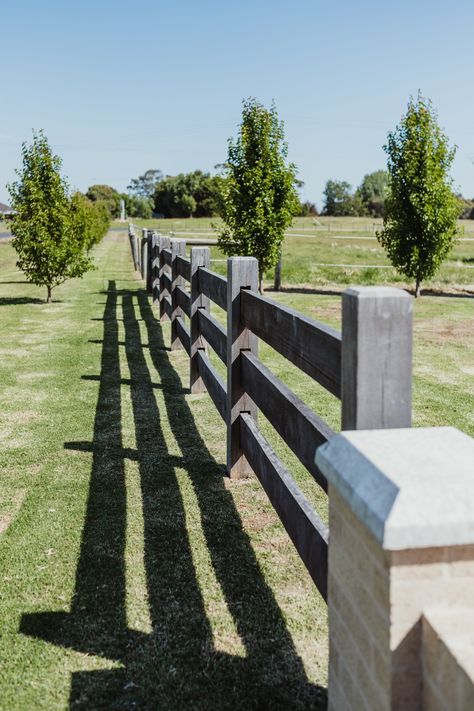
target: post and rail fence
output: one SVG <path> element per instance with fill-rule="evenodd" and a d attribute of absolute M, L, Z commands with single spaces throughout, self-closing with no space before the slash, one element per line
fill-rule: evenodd
<path fill-rule="evenodd" d="M 210 269 L 210 248 L 191 246 L 190 257 L 186 257 L 186 241 L 144 230 L 141 239 L 130 230 L 133 261 L 159 309 L 160 319 L 171 321 L 171 349 L 185 349 L 190 358 L 190 393 L 207 391 L 227 427 L 227 473 L 233 479 L 256 474 L 322 596 L 327 597 L 328 529 L 257 427 L 257 412 L 261 412 L 323 490 L 327 490 L 326 478 L 315 463 L 315 451 L 335 434 L 320 415 L 315 413 L 262 363 L 258 356 L 258 339 L 262 340 L 341 400 L 342 430 L 411 427 L 412 347 L 412 299 L 405 291 L 391 288 L 367 287 L 346 290 L 343 295 L 342 333 L 258 293 L 258 264 L 255 258 L 237 257 L 227 259 L 227 279 Z M 211 347 L 227 368 L 227 383 L 223 381 L 208 357 Z M 211 314 L 211 302 L 227 312 L 227 330 Z"/>
<path fill-rule="evenodd" d="M 210 247 L 195 241 L 186 257 L 186 241 L 131 227 L 129 232 L 132 255 L 162 320 L 171 320 L 171 349 L 184 349 L 190 358 L 190 392 L 208 392 L 227 429 L 227 472 L 232 479 L 256 475 L 323 598 L 327 601 L 329 614 L 329 711 L 377 710 L 435 711 L 446 707 L 458 711 L 474 708 L 474 656 L 471 652 L 474 632 L 474 440 L 452 428 L 412 428 L 412 298 L 400 289 L 381 287 L 351 287 L 342 294 L 342 328 L 340 332 L 258 293 L 258 264 L 254 258 L 239 257 L 227 259 L 227 279 L 211 270 Z M 261 339 L 341 401 L 341 431 L 339 435 L 263 364 L 257 352 Z M 329 498 L 329 527 L 312 507 L 257 425 L 260 410 Z M 226 382 L 220 377 L 209 357 L 211 349 L 226 366 Z M 227 329 L 211 313 L 211 302 L 227 313 Z"/>

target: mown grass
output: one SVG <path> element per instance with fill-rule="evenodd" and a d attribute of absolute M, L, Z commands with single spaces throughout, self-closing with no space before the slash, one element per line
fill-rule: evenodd
<path fill-rule="evenodd" d="M 0 610 L 0 710 L 128 708 L 262 709 L 324 708 L 327 658 L 326 609 L 257 482 L 232 483 L 224 478 L 225 428 L 207 395 L 190 396 L 187 389 L 188 359 L 183 351 L 169 352 L 169 327 L 158 323 L 139 281 L 133 276 L 126 232 L 110 234 L 96 250 L 98 270 L 57 290 L 53 305 L 44 304 L 42 291 L 26 283 L 15 267 L 11 245 L 0 244 L 0 309 L 3 331 L 0 366 L 1 419 L 0 546 L 1 605 Z M 415 303 L 414 425 L 454 425 L 474 436 L 474 299 L 461 296 L 424 297 Z M 262 343 L 261 358 L 336 430 L 339 426 L 339 403 Z M 319 320 L 340 326 L 340 295 L 300 290 L 270 296 Z M 326 499 L 261 417 L 262 429 L 313 504 L 326 517 Z"/>
<path fill-rule="evenodd" d="M 169 329 L 160 327 L 139 282 L 133 277 L 125 234 L 108 236 L 96 251 L 98 270 L 57 290 L 53 305 L 44 304 L 42 291 L 26 283 L 15 267 L 11 245 L 0 244 L 0 307 L 2 318 L 1 419 L 0 548 L 1 603 L 0 616 L 0 709 L 11 711 L 28 709 L 101 708 L 180 709 L 325 708 L 327 646 L 326 609 L 256 481 L 232 483 L 224 478 L 224 426 L 206 397 L 187 394 L 188 361 L 183 352 L 169 353 Z"/>
<path fill-rule="evenodd" d="M 369 285 L 378 284 L 391 284 L 412 289 L 413 284 L 394 270 L 375 236 L 375 231 L 381 229 L 382 221 L 368 218 L 319 218 L 296 218 L 285 239 L 283 250 L 283 265 L 282 280 L 284 288 L 329 288 L 333 285 L 340 287 L 354 283 Z M 423 283 L 424 291 L 446 292 L 455 291 L 474 293 L 474 254 L 473 221 L 458 221 L 463 234 L 435 277 Z M 194 218 L 178 220 L 134 220 L 137 224 L 160 230 L 164 233 L 174 232 L 178 236 L 185 238 L 207 234 L 216 237 L 211 226 L 219 221 L 208 218 Z M 214 246 L 212 252 L 213 259 L 221 259 L 225 256 Z M 266 274 L 266 287 L 272 286 L 273 271 Z M 221 271 L 226 267 L 221 265 L 216 268 Z"/>

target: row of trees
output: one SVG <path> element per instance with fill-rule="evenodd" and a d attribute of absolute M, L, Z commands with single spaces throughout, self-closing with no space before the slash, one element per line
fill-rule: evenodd
<path fill-rule="evenodd" d="M 218 174 L 214 175 L 198 170 L 173 176 L 164 176 L 158 169 L 148 170 L 137 178 L 132 179 L 127 189 L 128 193 L 120 193 L 112 187 L 104 185 L 95 185 L 90 187 L 86 193 L 91 200 L 105 200 L 108 204 L 111 216 L 116 218 L 119 214 L 120 198 L 124 199 L 127 216 L 148 218 L 155 214 L 168 218 L 213 217 L 221 215 L 224 209 L 223 197 L 225 190 L 227 164 L 217 165 Z M 296 214 L 303 216 L 317 214 L 315 203 L 298 201 Z M 297 186 L 302 187 L 303 183 L 297 180 Z"/>
<path fill-rule="evenodd" d="M 86 194 L 90 200 L 105 203 L 111 218 L 117 218 L 120 214 L 120 200 L 124 200 L 127 217 L 151 218 L 154 213 L 167 218 L 208 217 L 219 215 L 222 190 L 222 178 L 197 170 L 189 173 L 163 177 L 159 170 L 148 170 L 142 175 L 132 180 L 125 193 L 121 193 L 111 186 L 101 184 L 90 186 Z"/>
<path fill-rule="evenodd" d="M 328 180 L 325 185 L 324 192 L 324 202 L 322 214 L 328 216 L 361 216 L 384 217 L 385 200 L 389 191 L 389 171 L 379 170 L 364 176 L 360 186 L 354 190 L 352 186 L 346 181 Z M 459 192 L 456 196 L 459 204 L 459 219 L 474 219 L 474 200 L 465 199 Z"/>
<path fill-rule="evenodd" d="M 226 255 L 252 255 L 259 260 L 260 289 L 264 272 L 275 266 L 280 259 L 285 230 L 302 208 L 297 193 L 297 166 L 288 162 L 282 122 L 278 118 L 274 105 L 268 110 L 254 98 L 243 103 L 242 121 L 236 141 L 230 139 L 227 160 L 217 177 L 198 171 L 164 179 L 158 171 L 149 171 L 133 180 L 124 199 L 129 213 L 145 204 L 168 216 L 189 216 L 193 214 L 220 214 L 224 223 L 219 234 L 219 245 Z M 386 147 L 388 172 L 379 171 L 366 176 L 355 193 L 351 194 L 347 185 L 329 181 L 325 193 L 327 214 L 340 214 L 349 194 L 352 204 L 357 201 L 368 211 L 383 201 L 384 225 L 377 237 L 398 271 L 415 280 L 415 294 L 419 295 L 421 280 L 432 277 L 451 248 L 456 237 L 460 203 L 453 191 L 449 173 L 455 152 L 437 123 L 436 114 L 430 102 L 419 95 L 416 101 L 411 99 L 399 126 L 389 135 Z M 44 134 L 34 134 L 32 146 L 23 145 L 23 170 L 18 172 L 19 180 L 9 186 L 15 215 L 12 223 L 13 243 L 19 254 L 18 265 L 34 283 L 46 286 L 49 302 L 52 289 L 70 277 L 79 276 L 92 267 L 89 250 L 105 234 L 110 216 L 115 216 L 122 196 L 110 186 L 92 185 L 84 196 L 79 193 L 70 196 L 69 188 L 60 172 L 61 160 L 53 155 Z"/>
<path fill-rule="evenodd" d="M 324 190 L 324 199 L 323 214 L 329 216 L 365 216 L 382 217 L 384 213 L 384 206 L 389 184 L 389 173 L 384 170 L 379 170 L 364 176 L 360 186 L 354 191 L 351 185 L 345 181 L 327 180 Z"/>
<path fill-rule="evenodd" d="M 460 201 L 453 191 L 449 173 L 455 153 L 437 122 L 437 115 L 430 101 L 419 94 L 417 100 L 411 99 L 399 126 L 389 134 L 384 149 L 387 155 L 387 170 L 366 175 L 354 194 L 348 184 L 328 181 L 325 192 L 325 213 L 334 215 L 353 214 L 384 214 L 384 225 L 377 237 L 397 270 L 415 281 L 415 296 L 419 295 L 422 281 L 433 276 L 451 249 L 457 236 L 457 220 L 461 212 Z M 296 166 L 286 163 L 287 147 L 284 141 L 283 126 L 278 120 L 274 106 L 268 111 L 254 99 L 244 102 L 242 123 L 236 142 L 230 140 L 225 175 L 222 216 L 225 223 L 219 237 L 219 245 L 226 254 L 253 255 L 259 260 L 261 286 L 263 272 L 276 265 L 280 257 L 284 232 L 298 210 Z"/>
<path fill-rule="evenodd" d="M 108 212 L 110 219 L 117 219 L 120 215 L 120 206 L 121 200 L 124 200 L 126 214 L 130 217 L 139 217 L 145 219 L 150 219 L 153 214 L 153 205 L 149 198 L 143 196 L 125 193 L 121 193 L 111 186 L 103 184 L 96 184 L 91 186 L 87 189 L 86 196 L 90 201 L 104 205 Z"/>
<path fill-rule="evenodd" d="M 12 243 L 18 254 L 17 266 L 24 272 L 30 282 L 47 288 L 47 303 L 52 300 L 52 289 L 70 278 L 79 277 L 94 266 L 89 251 L 104 237 L 109 225 L 109 213 L 104 203 L 93 202 L 79 192 L 71 194 L 68 184 L 61 174 L 61 159 L 53 154 L 44 133 L 33 133 L 32 145 L 22 144 L 23 167 L 17 173 L 18 180 L 8 186 L 14 215 L 10 224 L 13 237 Z"/>

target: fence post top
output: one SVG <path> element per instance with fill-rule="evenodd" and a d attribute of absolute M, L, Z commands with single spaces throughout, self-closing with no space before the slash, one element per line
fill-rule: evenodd
<path fill-rule="evenodd" d="M 396 287 L 380 286 L 353 286 L 343 290 L 343 297 L 348 296 L 353 296 L 359 298 L 397 298 L 412 301 L 414 297 L 404 290 Z"/>
<path fill-rule="evenodd" d="M 247 256 L 235 256 L 231 257 L 228 257 L 227 262 L 230 263 L 238 261 L 251 261 L 258 262 L 258 261 L 255 257 Z"/>
<path fill-rule="evenodd" d="M 380 430 L 365 430 L 345 432 L 336 436 L 317 450 L 315 462 L 354 513 L 368 529 L 383 549 L 390 551 L 474 544 L 474 439 L 453 427 Z"/>

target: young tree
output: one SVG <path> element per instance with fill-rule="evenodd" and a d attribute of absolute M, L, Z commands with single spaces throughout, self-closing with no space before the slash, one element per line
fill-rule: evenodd
<path fill-rule="evenodd" d="M 18 254 L 17 265 L 32 283 L 47 287 L 47 302 L 51 302 L 52 289 L 72 277 L 79 277 L 94 266 L 86 253 L 87 246 L 87 235 L 73 219 L 67 183 L 60 173 L 61 159 L 53 154 L 44 133 L 33 133 L 32 145 L 22 144 L 23 168 L 17 171 L 18 180 L 8 186 L 12 199 L 12 207 L 16 211 L 10 227 L 14 236 L 12 243 Z"/>
<path fill-rule="evenodd" d="M 457 234 L 457 220 L 460 211 L 459 202 L 453 191 L 449 172 L 455 153 L 455 148 L 450 148 L 447 137 L 437 124 L 437 115 L 430 101 L 419 94 L 417 100 L 411 99 L 399 126 L 389 134 L 387 144 L 384 149 L 388 156 L 389 188 L 385 203 L 383 230 L 377 236 L 396 269 L 408 277 L 415 279 L 415 296 L 419 295 L 422 281 L 433 276 L 451 249 Z"/>
<path fill-rule="evenodd" d="M 294 164 L 287 164 L 287 145 L 284 141 L 283 123 L 279 121 L 275 106 L 268 110 L 254 98 L 243 102 L 242 120 L 237 141 L 229 140 L 228 159 L 224 167 L 226 179 L 223 183 L 221 214 L 224 224 L 219 235 L 219 245 L 226 255 L 241 255 L 257 257 L 259 264 L 259 287 L 261 291 L 264 272 L 277 264 L 279 258 L 285 230 L 290 224 L 299 207 L 299 202 L 296 187 L 296 168 Z"/>

